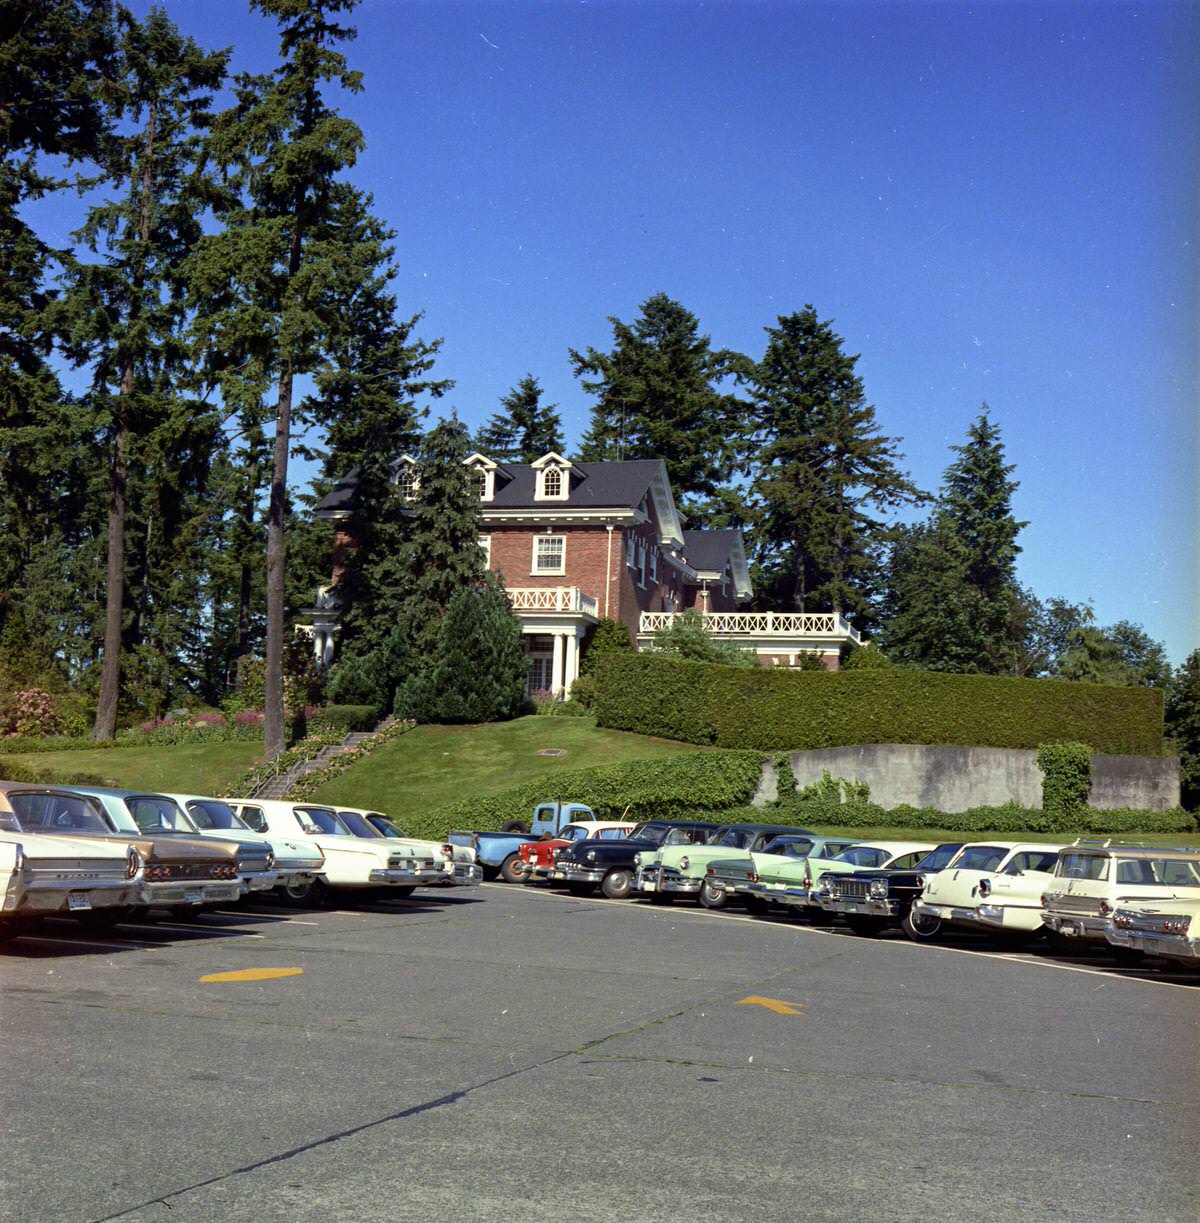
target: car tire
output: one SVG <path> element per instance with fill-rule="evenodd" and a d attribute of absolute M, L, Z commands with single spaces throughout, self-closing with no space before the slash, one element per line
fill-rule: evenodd
<path fill-rule="evenodd" d="M 520 859 L 519 854 L 514 853 L 505 858 L 499 869 L 499 876 L 505 882 L 511 884 L 520 884 L 525 882 L 529 872 L 525 863 Z"/>
<path fill-rule="evenodd" d="M 707 878 L 702 881 L 697 897 L 698 903 L 704 908 L 714 910 L 725 907 L 728 903 L 728 893 L 724 887 L 714 887 Z"/>
<path fill-rule="evenodd" d="M 608 872 L 602 881 L 600 887 L 604 896 L 610 899 L 624 899 L 630 895 L 632 880 L 632 874 L 627 868 L 618 868 Z"/>
<path fill-rule="evenodd" d="M 901 921 L 902 929 L 908 938 L 916 942 L 926 942 L 935 940 L 940 936 L 942 925 L 942 919 L 934 917 L 923 917 L 915 913 L 911 906 L 905 913 Z"/>
<path fill-rule="evenodd" d="M 500 831 L 504 833 L 515 833 L 524 834 L 528 832 L 527 826 L 521 820 L 510 820 L 502 824 Z"/>

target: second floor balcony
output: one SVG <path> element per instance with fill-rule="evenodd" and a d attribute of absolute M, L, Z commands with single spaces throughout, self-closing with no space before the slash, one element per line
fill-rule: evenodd
<path fill-rule="evenodd" d="M 778 643 L 781 647 L 788 642 L 815 644 L 820 643 L 848 643 L 861 644 L 861 638 L 848 619 L 838 613 L 754 612 L 711 612 L 700 614 L 705 629 L 713 637 L 749 645 Z M 669 627 L 677 615 L 697 613 L 645 612 L 640 615 L 639 640 L 651 639 L 655 633 Z"/>

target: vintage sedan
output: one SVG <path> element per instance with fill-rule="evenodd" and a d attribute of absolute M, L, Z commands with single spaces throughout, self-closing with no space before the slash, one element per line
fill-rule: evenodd
<path fill-rule="evenodd" d="M 822 907 L 820 897 L 823 876 L 851 872 L 864 867 L 873 868 L 893 867 L 902 869 L 913 865 L 936 847 L 930 843 L 882 841 L 860 841 L 830 858 L 807 857 L 799 860 L 786 860 L 761 872 L 758 882 L 748 885 L 748 893 L 769 905 L 776 904 L 788 907 L 796 916 L 805 916 L 815 924 L 828 924 L 831 919 Z"/>
<path fill-rule="evenodd" d="M 677 896 L 699 897 L 706 880 L 708 863 L 730 856 L 731 851 L 739 850 L 751 853 L 764 850 L 768 842 L 782 835 L 796 831 L 794 826 L 758 823 L 740 823 L 725 826 L 717 837 L 709 843 L 701 846 L 664 844 L 655 849 L 639 852 L 635 858 L 636 867 L 633 888 L 635 893 L 647 895 L 653 901 L 661 903 L 671 901 Z M 710 901 L 707 907 L 718 907 Z"/>
<path fill-rule="evenodd" d="M 719 858 L 708 863 L 705 880 L 697 897 L 701 905 L 708 908 L 719 908 L 732 899 L 739 899 L 750 911 L 765 911 L 765 902 L 756 894 L 751 892 L 751 886 L 758 883 L 761 874 L 768 873 L 785 862 L 793 862 L 811 857 L 823 859 L 836 857 L 854 844 L 854 839 L 842 836 L 825 836 L 793 828 L 788 833 L 774 837 L 765 846 L 742 857 Z"/>
<path fill-rule="evenodd" d="M 633 884 L 636 856 L 639 852 L 656 849 L 663 845 L 703 845 L 723 831 L 719 825 L 681 820 L 651 820 L 638 825 L 629 839 L 612 841 L 587 840 L 567 846 L 558 853 L 549 881 L 565 884 L 574 895 L 588 895 L 598 887 L 610 900 L 628 898 Z"/>
<path fill-rule="evenodd" d="M 965 843 L 942 871 L 927 875 L 921 896 L 914 902 L 906 933 L 917 942 L 936 938 L 947 925 L 987 931 L 997 935 L 1024 940 L 1040 931 L 1043 923 L 1040 898 L 1058 862 L 1059 844 L 995 841 Z"/>
<path fill-rule="evenodd" d="M 24 933 L 41 918 L 54 914 L 76 914 L 110 910 L 120 914 L 139 901 L 144 858 L 136 846 L 108 840 L 45 835 L 21 830 L 17 816 L 0 801 L 0 943 Z"/>
<path fill-rule="evenodd" d="M 615 821 L 589 821 L 567 824 L 561 830 L 559 835 L 525 843 L 519 847 L 518 854 L 526 883 L 541 882 L 549 878 L 553 870 L 557 852 L 567 846 L 593 838 L 599 840 L 616 840 L 627 839 L 635 827 L 635 823 Z"/>
<path fill-rule="evenodd" d="M 817 893 L 822 909 L 841 918 L 858 934 L 873 935 L 890 926 L 898 925 L 913 938 L 911 906 L 919 896 L 929 875 L 942 870 L 962 847 L 962 843 L 944 843 L 910 867 L 856 870 L 846 873 L 829 874 L 823 881 L 830 885 Z"/>
<path fill-rule="evenodd" d="M 337 816 L 335 809 L 325 805 L 274 799 L 233 799 L 227 800 L 236 812 L 251 828 L 268 836 L 307 836 L 322 849 L 325 857 L 325 873 L 306 886 L 289 889 L 289 895 L 295 900 L 321 904 L 331 900 L 331 892 L 343 892 L 365 896 L 377 892 L 391 896 L 407 896 L 429 876 L 429 861 L 402 842 L 393 849 L 391 838 L 357 838 Z"/>
<path fill-rule="evenodd" d="M 1105 931 L 1106 940 L 1114 947 L 1124 951 L 1182 961 L 1193 966 L 1200 965 L 1200 899 L 1155 902 L 1151 905 L 1119 906 L 1113 911 Z"/>
<path fill-rule="evenodd" d="M 428 886 L 474 886 L 482 882 L 482 869 L 478 864 L 474 846 L 450 843 L 452 867 L 439 884 L 432 884 Z M 391 818 L 375 811 L 359 810 L 361 817 L 383 837 L 402 841 L 411 840 Z M 437 842 L 423 842 L 430 845 L 437 845 Z"/>
<path fill-rule="evenodd" d="M 190 838 L 202 837 L 179 803 L 165 794 L 131 791 L 95 786 L 69 786 L 70 790 L 98 800 L 118 830 L 158 837 L 180 836 Z M 280 877 L 275 868 L 275 855 L 271 844 L 263 837 L 230 835 L 211 838 L 222 843 L 233 843 L 237 849 L 238 876 L 242 895 L 252 891 L 267 890 L 279 885 Z"/>
<path fill-rule="evenodd" d="M 380 813 L 365 809 L 347 808 L 339 805 L 336 809 L 337 817 L 357 836 L 368 838 L 384 838 L 392 841 L 395 848 L 402 844 L 429 861 L 428 876 L 421 885 L 433 887 L 460 886 L 478 886 L 482 881 L 482 872 L 474 860 L 472 848 L 405 836 Z M 383 820 L 390 830 L 385 832 L 379 827 L 378 820 Z"/>
<path fill-rule="evenodd" d="M 1056 945 L 1063 946 L 1073 942 L 1089 942 L 1093 945 L 1109 946 L 1106 935 L 1109 919 L 1116 909 L 1162 901 L 1200 899 L 1200 849 L 1173 849 L 1079 841 L 1063 849 L 1056 869 L 1041 898 L 1044 922 Z"/>
<path fill-rule="evenodd" d="M 266 837 L 249 828 L 224 799 L 186 794 L 169 794 L 184 811 L 197 836 L 268 845 L 274 854 L 273 872 L 275 879 L 271 882 L 268 871 L 250 884 L 249 890 L 286 892 L 290 888 L 303 886 L 324 872 L 324 856 L 320 848 L 305 838 Z"/>
<path fill-rule="evenodd" d="M 171 834 L 158 836 L 142 833 L 126 809 L 117 813 L 95 796 L 64 788 L 0 781 L 0 802 L 22 830 L 74 839 L 99 839 L 125 849 L 135 848 L 144 861 L 137 897 L 130 910 L 120 904 L 80 911 L 76 915 L 87 924 L 109 925 L 155 906 L 192 912 L 202 905 L 237 900 L 241 894 L 237 865 L 238 847 L 232 843 Z"/>

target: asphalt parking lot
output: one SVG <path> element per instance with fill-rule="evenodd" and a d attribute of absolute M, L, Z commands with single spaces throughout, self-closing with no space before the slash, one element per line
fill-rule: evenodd
<path fill-rule="evenodd" d="M 577 899 L 537 889 L 493 885 L 360 909 L 312 912 L 265 907 L 81 936 L 71 922 L 51 923 L 0 951 L 2 1027 L 0 1213 L 10 1223 L 52 1220 L 583 1220 L 1089 1220 L 1195 1223 L 1199 1217 L 1200 974 L 1116 970 L 1105 958 L 981 953 L 982 943 L 933 948 L 673 906 Z"/>

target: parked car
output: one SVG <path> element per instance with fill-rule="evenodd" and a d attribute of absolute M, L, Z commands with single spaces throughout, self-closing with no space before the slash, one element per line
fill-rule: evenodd
<path fill-rule="evenodd" d="M 567 824 L 558 835 L 528 842 L 520 846 L 519 855 L 525 871 L 525 883 L 542 882 L 549 877 L 553 869 L 557 852 L 568 845 L 589 839 L 608 840 L 626 839 L 635 827 L 635 823 L 614 821 L 590 821 L 592 822 Z"/>
<path fill-rule="evenodd" d="M 962 847 L 962 843 L 946 843 L 937 847 L 910 867 L 854 870 L 846 873 L 829 873 L 821 880 L 829 886 L 818 891 L 818 899 L 823 910 L 840 917 L 858 934 L 875 934 L 890 926 L 899 926 L 911 937 L 917 938 L 911 928 L 913 903 L 919 896 L 929 875 L 942 870 Z"/>
<path fill-rule="evenodd" d="M 127 808 L 109 794 L 102 798 L 79 790 L 0 781 L 0 796 L 21 830 L 69 838 L 107 841 L 126 850 L 133 846 L 144 860 L 138 895 L 131 908 L 116 904 L 75 913 L 86 924 L 110 925 L 151 908 L 163 907 L 178 911 L 193 911 L 201 905 L 234 901 L 242 894 L 238 874 L 238 846 L 233 843 L 172 834 L 156 835 L 142 833 Z"/>
<path fill-rule="evenodd" d="M 941 872 L 927 873 L 921 896 L 914 902 L 906 931 L 916 942 L 936 938 L 946 924 L 1026 938 L 1042 929 L 1041 897 L 1057 865 L 1060 846 L 1041 843 L 996 841 L 965 843 Z"/>
<path fill-rule="evenodd" d="M 648 895 L 652 901 L 669 902 L 676 896 L 699 896 L 706 882 L 708 863 L 727 857 L 734 849 L 751 853 L 764 850 L 767 843 L 783 835 L 796 832 L 795 826 L 758 823 L 738 823 L 724 826 L 716 838 L 703 846 L 666 844 L 636 854 L 633 888 L 636 893 Z M 714 908 L 723 902 L 723 892 L 719 901 L 715 893 L 710 890 L 706 907 Z"/>
<path fill-rule="evenodd" d="M 475 862 L 471 848 L 406 837 L 380 813 L 365 809 L 346 808 L 339 805 L 336 809 L 337 816 L 355 835 L 367 838 L 385 838 L 397 843 L 407 845 L 429 858 L 436 866 L 436 875 L 424 881 L 424 886 L 478 886 L 482 879 L 482 872 Z"/>
<path fill-rule="evenodd" d="M 708 863 L 705 878 L 698 894 L 700 904 L 709 908 L 719 908 L 732 899 L 739 899 L 753 911 L 762 911 L 765 902 L 749 889 L 759 881 L 761 873 L 770 871 L 784 862 L 800 860 L 810 857 L 825 859 L 834 857 L 854 844 L 853 839 L 845 837 L 828 837 L 798 829 L 793 829 L 786 834 L 777 836 L 760 849 L 741 857 L 719 858 Z"/>
<path fill-rule="evenodd" d="M 1193 966 L 1200 962 L 1200 899 L 1159 901 L 1149 905 L 1118 906 L 1113 912 L 1105 929 L 1105 937 L 1112 946 L 1125 951 L 1182 961 Z"/>
<path fill-rule="evenodd" d="M 324 853 L 310 840 L 298 836 L 290 838 L 278 836 L 270 838 L 252 830 L 224 799 L 186 794 L 169 794 L 170 798 L 182 808 L 195 835 L 255 844 L 266 845 L 275 856 L 272 870 L 242 876 L 248 891 L 282 891 L 310 885 L 312 880 L 324 872 Z"/>
<path fill-rule="evenodd" d="M 633 882 L 636 853 L 666 845 L 703 845 L 721 832 L 721 826 L 690 821 L 654 820 L 637 825 L 629 839 L 612 841 L 588 840 L 571 844 L 558 852 L 550 882 L 565 884 L 573 894 L 588 895 L 599 886 L 603 894 L 610 899 L 623 899 L 629 895 Z"/>
<path fill-rule="evenodd" d="M 817 924 L 827 924 L 830 919 L 821 906 L 819 894 L 823 876 L 828 874 L 849 873 L 859 868 L 910 867 L 936 847 L 932 844 L 901 841 L 860 841 L 830 858 L 819 858 L 812 855 L 802 859 L 784 859 L 760 872 L 758 882 L 748 885 L 748 893 L 769 905 L 778 904 L 789 908 Z"/>
<path fill-rule="evenodd" d="M 542 802 L 534 807 L 528 829 L 520 819 L 512 821 L 499 831 L 468 831 L 452 830 L 448 835 L 449 843 L 471 846 L 486 880 L 499 880 L 509 883 L 524 883 L 525 871 L 520 852 L 522 846 L 546 836 L 557 836 L 569 823 L 592 822 L 596 818 L 591 808 L 582 803 L 555 801 Z"/>
<path fill-rule="evenodd" d="M 415 854 L 406 842 L 394 848 L 389 838 L 368 839 L 355 836 L 328 806 L 275 799 L 229 799 L 230 804 L 238 815 L 254 830 L 269 836 L 293 837 L 299 834 L 312 839 L 323 851 L 325 858 L 324 874 L 306 887 L 288 889 L 294 900 L 322 903 L 330 899 L 330 891 L 365 895 L 376 889 L 391 895 L 409 895 L 417 885 L 432 877 L 431 865 L 427 857 Z"/>
<path fill-rule="evenodd" d="M 1043 919 L 1055 942 L 1062 946 L 1073 941 L 1109 946 L 1106 935 L 1109 918 L 1116 909 L 1171 900 L 1200 899 L 1200 849 L 1172 849 L 1080 841 L 1063 849 L 1056 869 L 1042 896 Z"/>
<path fill-rule="evenodd" d="M 144 859 L 136 845 L 96 838 L 45 835 L 22 830 L 18 819 L 0 794 L 0 943 L 24 933 L 44 916 L 61 913 L 123 912 L 139 901 Z"/>

